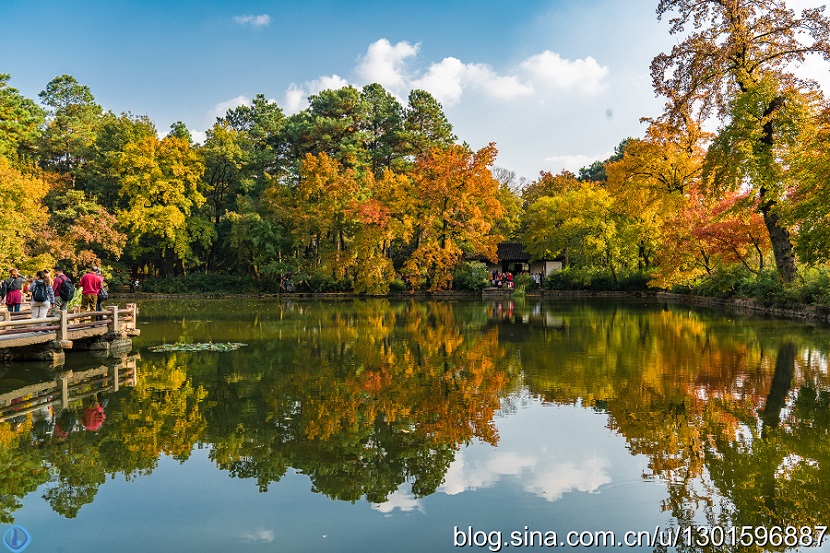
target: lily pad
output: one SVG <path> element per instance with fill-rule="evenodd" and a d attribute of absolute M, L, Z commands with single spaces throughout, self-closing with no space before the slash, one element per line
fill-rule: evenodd
<path fill-rule="evenodd" d="M 217 343 L 210 342 L 206 343 L 184 343 L 164 344 L 149 348 L 151 352 L 186 352 L 215 351 L 222 352 L 235 350 L 248 345 L 241 343 Z"/>

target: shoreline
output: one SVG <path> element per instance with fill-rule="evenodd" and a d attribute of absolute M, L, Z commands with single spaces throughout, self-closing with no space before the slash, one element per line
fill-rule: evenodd
<path fill-rule="evenodd" d="M 765 306 L 753 299 L 739 298 L 715 298 L 662 291 L 636 291 L 544 290 L 528 293 L 524 297 L 532 298 L 574 299 L 585 298 L 654 298 L 659 300 L 744 313 L 767 315 L 790 319 L 818 321 L 830 324 L 830 308 L 804 305 L 796 307 L 787 307 Z M 471 300 L 511 298 L 513 292 L 497 289 L 485 289 L 481 291 L 452 291 L 431 293 L 427 292 L 401 292 L 380 296 L 372 296 L 343 292 L 319 293 L 299 293 L 281 294 L 277 293 L 215 294 L 200 294 L 128 293 L 111 293 L 111 299 L 127 299 L 131 300 L 148 299 L 231 299 L 235 298 L 290 299 L 350 300 L 375 298 L 382 299 Z"/>

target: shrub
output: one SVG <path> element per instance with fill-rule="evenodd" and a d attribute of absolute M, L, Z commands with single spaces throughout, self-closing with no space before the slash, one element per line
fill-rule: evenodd
<path fill-rule="evenodd" d="M 489 273 L 485 264 L 477 261 L 466 261 L 460 263 L 455 269 L 453 273 L 453 288 L 457 290 L 481 290 L 489 285 Z"/>
<path fill-rule="evenodd" d="M 143 291 L 154 293 L 181 294 L 245 293 L 276 292 L 276 284 L 271 279 L 258 280 L 250 276 L 234 274 L 212 273 L 194 273 L 184 276 L 161 278 L 147 278 L 142 283 Z"/>
<path fill-rule="evenodd" d="M 543 285 L 545 289 L 554 290 L 582 290 L 605 291 L 643 291 L 648 289 L 648 282 L 651 277 L 647 272 L 633 271 L 629 272 L 625 271 L 618 272 L 616 281 L 609 270 L 601 268 L 578 268 L 568 267 L 564 269 L 548 274 L 545 279 Z"/>
<path fill-rule="evenodd" d="M 830 273 L 825 269 L 812 268 L 803 270 L 795 282 L 786 284 L 781 281 L 776 270 L 766 270 L 756 274 L 751 273 L 741 266 L 732 266 L 719 269 L 706 277 L 701 278 L 690 284 L 689 289 L 691 293 L 704 296 L 724 298 L 735 297 L 751 298 L 766 306 L 789 307 L 800 305 L 812 305 L 820 307 L 830 306 Z"/>
<path fill-rule="evenodd" d="M 297 275 L 294 282 L 298 291 L 316 293 L 349 292 L 353 290 L 353 282 L 347 277 L 338 280 L 329 276 L 315 273 L 310 275 Z"/>
<path fill-rule="evenodd" d="M 737 295 L 739 282 L 751 275 L 743 266 L 728 266 L 716 269 L 712 274 L 698 279 L 690 283 L 690 289 L 693 294 L 711 297 L 726 298 Z"/>
<path fill-rule="evenodd" d="M 401 278 L 395 278 L 390 285 L 390 292 L 403 292 L 409 290 L 407 285 Z"/>

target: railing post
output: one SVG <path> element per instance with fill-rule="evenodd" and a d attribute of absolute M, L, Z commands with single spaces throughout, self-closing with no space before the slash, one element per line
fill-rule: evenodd
<path fill-rule="evenodd" d="M 138 313 L 137 304 L 133 303 L 128 303 L 127 306 L 128 311 L 130 311 L 131 321 L 126 324 L 126 328 L 133 329 L 137 328 L 137 317 Z"/>
<path fill-rule="evenodd" d="M 64 409 L 68 408 L 69 406 L 68 378 L 66 374 L 59 376 L 59 378 L 61 385 L 61 404 Z"/>
<path fill-rule="evenodd" d="M 111 332 L 119 332 L 120 330 L 119 326 L 118 313 L 118 305 L 113 305 L 108 307 L 111 313 L 111 326 L 110 328 Z"/>
<path fill-rule="evenodd" d="M 59 310 L 58 312 L 60 320 L 59 323 L 59 328 L 57 334 L 57 340 L 61 342 L 68 340 L 68 315 L 67 311 Z"/>

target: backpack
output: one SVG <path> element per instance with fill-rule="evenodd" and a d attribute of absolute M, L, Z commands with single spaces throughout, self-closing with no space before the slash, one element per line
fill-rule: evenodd
<path fill-rule="evenodd" d="M 32 284 L 31 292 L 32 296 L 32 300 L 35 302 L 47 302 L 49 299 L 48 295 L 47 286 L 43 281 L 37 281 Z"/>
<path fill-rule="evenodd" d="M 66 301 L 70 301 L 74 298 L 75 292 L 75 286 L 68 277 L 64 276 L 59 291 L 59 295 L 62 300 Z"/>
<path fill-rule="evenodd" d="M 99 301 L 103 300 L 107 300 L 109 296 L 108 297 L 108 292 L 105 285 L 104 287 L 103 283 L 101 289 L 98 293 L 98 295 Z"/>

